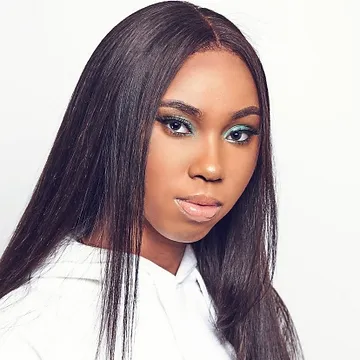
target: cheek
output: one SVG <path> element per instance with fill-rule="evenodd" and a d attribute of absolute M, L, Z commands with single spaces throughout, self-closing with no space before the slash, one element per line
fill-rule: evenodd
<path fill-rule="evenodd" d="M 183 149 L 179 148 L 179 142 L 166 135 L 159 125 L 154 125 L 153 132 L 150 141 L 146 168 L 145 177 L 145 197 L 154 200 L 159 196 L 170 195 L 175 196 L 174 191 L 186 174 L 187 168 L 189 161 L 189 157 L 192 153 L 185 148 Z"/>
<path fill-rule="evenodd" d="M 229 154 L 228 158 L 233 160 L 227 162 L 226 167 L 228 171 L 227 174 L 227 186 L 224 187 L 225 192 L 224 195 L 229 201 L 227 208 L 228 212 L 236 202 L 241 196 L 249 182 L 252 176 L 257 164 L 258 156 L 258 142 L 254 142 L 251 147 L 245 148 L 238 152 L 236 156 L 232 156 Z M 232 161 L 235 159 L 237 161 Z"/>
<path fill-rule="evenodd" d="M 153 231 L 168 239 L 178 242 L 193 242 L 203 238 L 210 229 L 206 226 L 195 225 L 184 220 L 183 217 L 174 201 L 175 198 L 192 192 L 192 185 L 189 181 L 188 169 L 195 150 L 190 146 L 183 146 L 183 140 L 171 138 L 155 125 L 154 127 L 149 146 L 145 177 L 145 193 L 144 204 L 145 228 L 147 232 L 149 225 Z"/>
<path fill-rule="evenodd" d="M 173 200 L 179 193 L 180 185 L 186 175 L 187 167 L 189 161 L 187 151 L 179 151 L 179 142 L 165 134 L 158 124 L 157 126 L 155 123 L 150 141 L 146 168 L 145 175 L 145 195 L 144 204 L 145 216 L 149 222 L 155 226 L 163 222 L 174 214 L 175 208 Z"/>

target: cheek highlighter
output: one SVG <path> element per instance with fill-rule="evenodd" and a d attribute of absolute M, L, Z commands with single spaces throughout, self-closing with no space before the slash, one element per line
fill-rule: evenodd
<path fill-rule="evenodd" d="M 221 208 L 221 206 L 217 205 L 201 205 L 190 202 L 184 200 L 176 199 L 175 201 L 178 206 L 180 210 L 185 216 L 191 220 L 198 222 L 206 222 L 211 220 L 217 215 Z"/>

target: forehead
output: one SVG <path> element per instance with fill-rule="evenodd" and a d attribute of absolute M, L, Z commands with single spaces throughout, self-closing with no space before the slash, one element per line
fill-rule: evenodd
<path fill-rule="evenodd" d="M 205 114 L 208 112 L 224 113 L 235 111 L 248 106 L 259 106 L 256 86 L 250 71 L 244 61 L 238 56 L 226 51 L 207 51 L 194 54 L 188 58 L 178 72 L 165 93 L 163 100 L 174 99 L 183 101 L 201 109 Z"/>

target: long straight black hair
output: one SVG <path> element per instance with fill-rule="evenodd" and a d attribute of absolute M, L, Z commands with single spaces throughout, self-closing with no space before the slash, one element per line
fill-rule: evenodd
<path fill-rule="evenodd" d="M 144 196 L 144 180 L 148 146 L 153 124 L 161 98 L 185 60 L 196 52 L 211 50 L 226 50 L 241 57 L 250 70 L 256 84 L 261 110 L 261 140 L 258 161 L 252 177 L 244 192 L 232 209 L 204 238 L 192 244 L 198 261 L 198 265 L 214 304 L 217 316 L 216 329 L 220 339 L 230 341 L 240 360 L 285 360 L 302 358 L 302 352 L 293 323 L 286 307 L 272 285 L 276 257 L 277 237 L 277 212 L 272 163 L 268 88 L 262 65 L 254 49 L 236 26 L 223 16 L 213 11 L 182 1 L 165 1 L 148 6 L 130 15 L 113 28 L 98 45 L 85 67 L 73 93 L 48 159 L 30 200 L 0 261 L 0 298 L 29 281 L 33 273 L 67 234 L 79 239 L 88 236 L 98 229 L 105 233 L 111 250 L 108 254 L 103 289 L 101 323 L 97 356 L 104 336 L 106 340 L 106 359 L 114 360 L 115 344 L 120 324 L 122 329 L 122 359 L 130 355 L 136 299 L 138 262 L 132 263 L 130 253 L 139 255 L 142 235 Z"/>

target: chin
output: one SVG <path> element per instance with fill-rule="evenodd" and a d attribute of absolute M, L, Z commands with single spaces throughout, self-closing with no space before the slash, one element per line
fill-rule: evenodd
<path fill-rule="evenodd" d="M 181 232 L 174 234 L 175 233 L 170 234 L 166 234 L 169 236 L 163 235 L 166 237 L 170 240 L 181 243 L 193 243 L 203 239 L 208 233 L 209 233 L 210 229 L 205 229 L 207 230 L 197 231 L 193 231 Z"/>
<path fill-rule="evenodd" d="M 150 222 L 149 220 L 145 219 L 145 228 L 155 237 L 160 235 L 164 238 L 175 242 L 182 243 L 193 243 L 198 241 L 202 239 L 209 233 L 213 226 L 209 226 L 197 225 L 191 224 L 189 227 L 189 224 L 183 224 L 183 226 L 179 226 L 179 222 L 174 222 L 170 224 L 155 224 Z"/>

